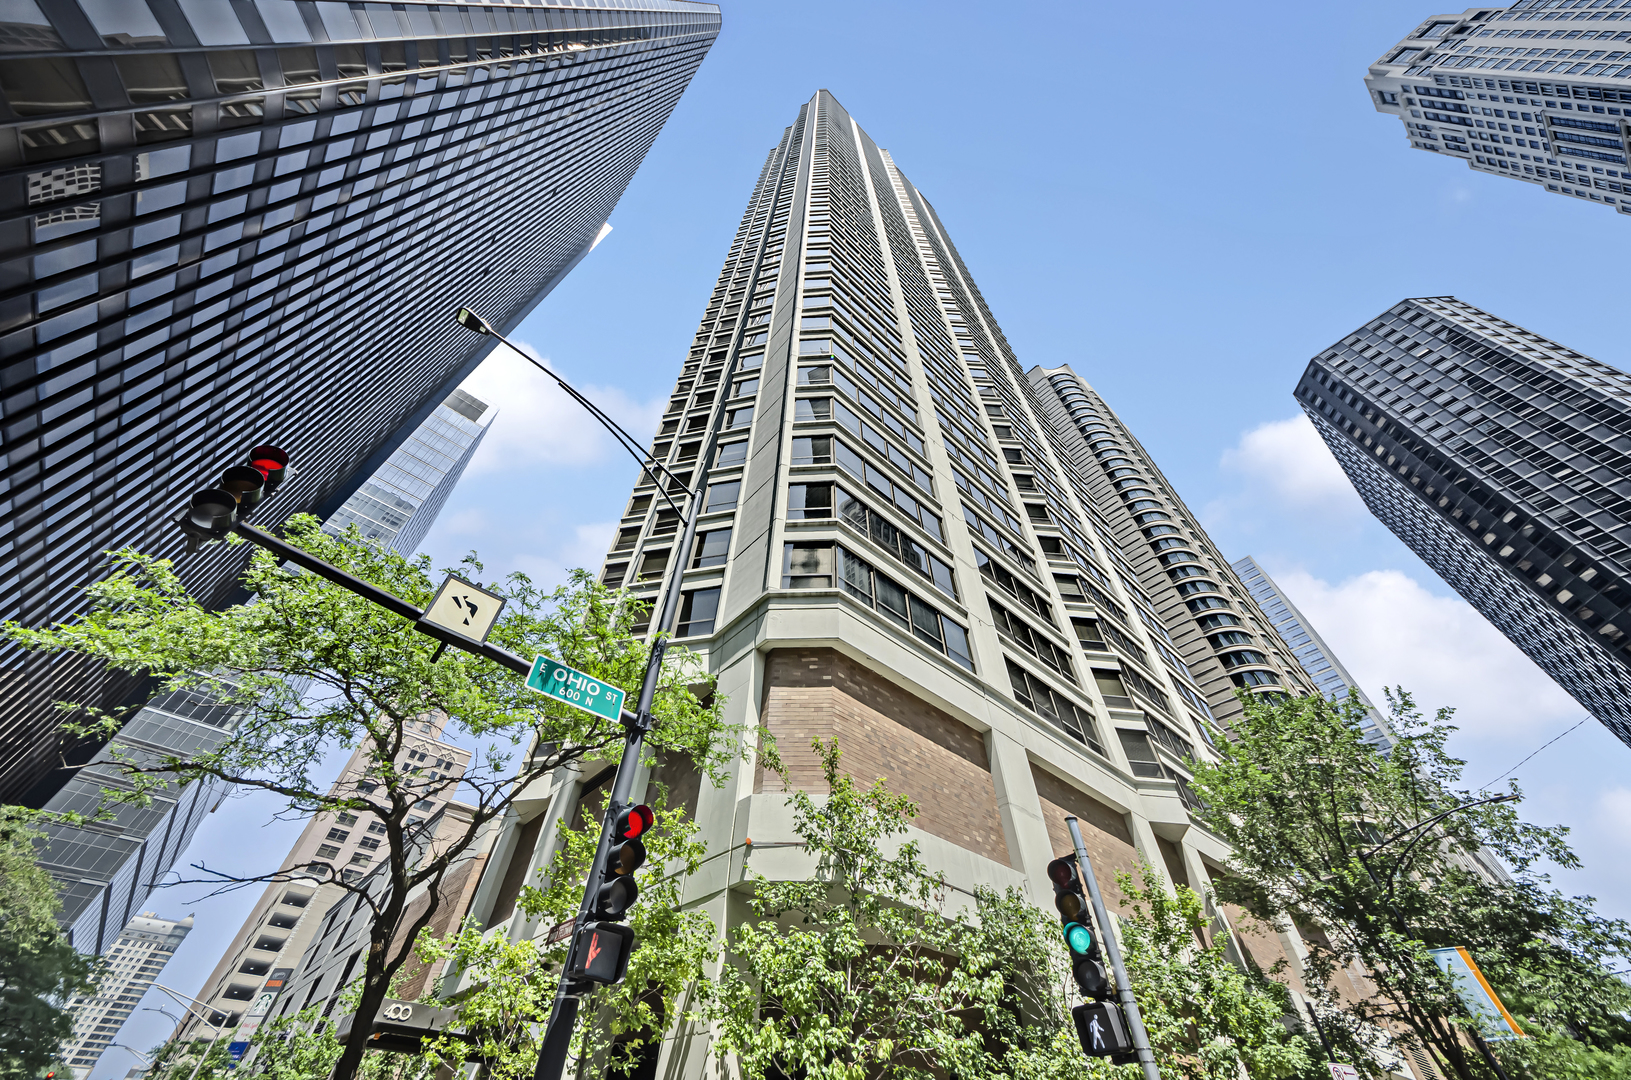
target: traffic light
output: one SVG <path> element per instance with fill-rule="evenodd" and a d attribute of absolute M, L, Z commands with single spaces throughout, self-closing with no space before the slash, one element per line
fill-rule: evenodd
<path fill-rule="evenodd" d="M 655 815 L 649 806 L 641 804 L 628 807 L 619 812 L 615 820 L 605 861 L 593 871 L 599 880 L 587 922 L 576 932 L 568 958 L 565 974 L 569 980 L 609 984 L 620 983 L 624 977 L 635 942 L 634 930 L 622 923 L 639 896 L 634 874 L 648 857 L 641 837 L 654 825 Z"/>
<path fill-rule="evenodd" d="M 1123 1013 L 1115 1003 L 1099 1001 L 1081 1004 L 1072 1009 L 1072 1014 L 1082 1048 L 1089 1057 L 1121 1058 L 1114 1063 L 1121 1064 L 1136 1060 L 1136 1054 Z"/>
<path fill-rule="evenodd" d="M 252 448 L 248 457 L 248 464 L 234 465 L 225 470 L 219 485 L 195 493 L 177 523 L 189 539 L 188 550 L 193 552 L 206 540 L 224 538 L 236 523 L 246 519 L 259 503 L 280 485 L 288 471 L 288 455 L 276 446 L 263 445 Z"/>
<path fill-rule="evenodd" d="M 1061 918 L 1064 939 L 1070 958 L 1072 973 L 1081 992 L 1085 997 L 1101 1000 L 1113 997 L 1115 992 L 1107 976 L 1097 934 L 1088 911 L 1088 902 L 1073 857 L 1062 857 L 1052 861 L 1046 870 L 1055 890 L 1055 902 Z"/>
<path fill-rule="evenodd" d="M 654 814 L 649 806 L 641 804 L 625 808 L 619 813 L 614 826 L 605 862 L 600 869 L 600 884 L 590 915 L 596 921 L 621 922 L 638 898 L 638 889 L 633 876 L 646 859 L 646 850 L 640 838 L 654 823 Z"/>

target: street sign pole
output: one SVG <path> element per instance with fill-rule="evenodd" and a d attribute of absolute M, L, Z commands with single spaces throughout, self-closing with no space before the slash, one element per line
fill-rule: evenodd
<path fill-rule="evenodd" d="M 1123 962 L 1116 934 L 1111 926 L 1081 833 L 1076 816 L 1067 816 L 1065 820 L 1073 845 L 1082 879 L 1087 887 L 1107 957 L 1110 962 L 1127 1028 L 1146 1080 L 1160 1080 L 1160 1075 Z"/>

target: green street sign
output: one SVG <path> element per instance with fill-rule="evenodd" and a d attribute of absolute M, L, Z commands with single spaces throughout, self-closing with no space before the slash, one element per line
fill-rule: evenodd
<path fill-rule="evenodd" d="M 540 655 L 536 659 L 525 683 L 527 687 L 575 707 L 610 720 L 618 720 L 621 714 L 626 692 L 550 658 Z"/>

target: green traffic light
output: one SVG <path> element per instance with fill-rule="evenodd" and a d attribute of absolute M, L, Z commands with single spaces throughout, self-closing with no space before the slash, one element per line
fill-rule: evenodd
<path fill-rule="evenodd" d="M 1077 955 L 1087 955 L 1092 947 L 1093 941 L 1092 932 L 1085 926 L 1079 923 L 1070 923 L 1065 927 L 1064 934 L 1068 948 Z"/>

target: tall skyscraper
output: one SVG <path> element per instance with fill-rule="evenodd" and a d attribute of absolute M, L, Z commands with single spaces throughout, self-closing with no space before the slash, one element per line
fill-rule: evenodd
<path fill-rule="evenodd" d="M 466 303 L 502 327 L 513 327 L 588 250 L 720 28 L 717 6 L 680 0 L 575 0 L 571 3 L 360 6 L 275 0 L 9 0 L 0 27 L 0 262 L 0 435 L 7 451 L 0 467 L 0 617 L 41 625 L 82 611 L 80 587 L 97 574 L 103 551 L 133 543 L 154 554 L 180 555 L 183 543 L 171 523 L 186 497 L 233 456 L 266 441 L 291 450 L 298 466 L 275 510 L 332 513 L 386 460 L 486 354 L 492 340 L 457 331 L 450 314 Z M 28 656 L 0 646 L 0 798 L 48 798 L 58 746 L 55 700 L 69 697 L 107 708 L 127 701 L 138 685 L 73 658 Z M 228 596 L 245 552 L 218 547 L 180 561 L 187 585 L 211 603 Z"/>
<path fill-rule="evenodd" d="M 270 883 L 196 996 L 210 1009 L 209 1024 L 191 1016 L 176 1031 L 177 1038 L 208 1040 L 228 1028 L 240 1030 L 252 1005 L 262 998 L 270 979 L 277 993 L 284 989 L 329 909 L 350 894 L 327 880 L 336 875 L 351 883 L 367 875 L 378 861 L 384 825 L 368 817 L 344 813 L 314 815 L 277 870 L 290 872 L 292 880 Z M 417 722 L 418 734 L 405 740 L 398 762 L 403 767 L 422 769 L 428 781 L 464 776 L 471 752 L 440 741 L 443 718 L 433 714 Z M 354 793 L 362 785 L 371 760 L 366 747 L 355 751 L 333 786 L 333 793 Z M 433 820 L 449 802 L 453 787 L 428 795 L 408 822 L 416 826 Z M 299 873 L 309 866 L 315 871 L 308 878 Z"/>
<path fill-rule="evenodd" d="M 481 422 L 488 405 L 462 390 L 455 389 L 395 452 L 325 523 L 325 529 L 338 534 L 354 523 L 365 539 L 408 555 L 415 553 L 442 509 L 492 422 Z"/>
<path fill-rule="evenodd" d="M 203 819 L 226 793 L 225 786 L 209 779 L 157 794 L 146 808 L 108 803 L 103 790 L 126 788 L 114 755 L 214 750 L 232 735 L 238 716 L 199 693 L 169 693 L 147 703 L 88 767 L 78 770 L 45 803 L 46 810 L 90 816 L 105 808 L 110 814 L 84 827 L 48 825 L 40 862 L 59 883 L 64 903 L 60 916 L 76 949 L 93 954 L 102 954 L 120 927 L 147 903 L 150 893 L 178 861 Z M 355 522 L 367 539 L 412 554 L 429 530 L 488 428 L 479 421 L 488 406 L 462 390 L 454 390 L 400 447 L 324 525 L 335 532 Z"/>
<path fill-rule="evenodd" d="M 1623 741 L 1631 744 L 1631 589 L 1631 376 L 1451 297 L 1407 299 L 1312 359 L 1294 394 L 1372 512 L 1485 617 Z"/>
<path fill-rule="evenodd" d="M 1237 690 L 1270 695 L 1304 695 L 1312 690 L 1302 669 L 1288 654 L 1286 645 L 1143 446 L 1096 391 L 1067 365 L 1055 369 L 1033 368 L 1027 376 L 1055 439 L 1068 481 L 1111 545 L 1107 548 L 1142 617 L 1155 631 L 1151 639 L 1172 673 L 1175 685 L 1187 699 L 1197 686 L 1209 704 L 1209 714 L 1226 726 L 1242 714 Z"/>
<path fill-rule="evenodd" d="M 1622 0 L 1588 4 L 1540 0 L 1521 0 L 1507 8 L 1478 8 L 1429 18 L 1370 66 L 1365 81 L 1377 111 L 1401 117 L 1410 146 L 1466 161 L 1471 169 L 1532 183 L 1546 190 L 1631 214 L 1631 172 L 1627 168 L 1627 142 L 1631 135 L 1631 32 Z"/>
<path fill-rule="evenodd" d="M 1366 740 L 1385 752 L 1393 746 L 1391 730 L 1378 709 L 1314 627 L 1277 584 L 1250 556 L 1235 561 L 1232 568 L 1320 692 L 1334 702 L 1352 698 L 1366 710 L 1360 728 Z"/>
<path fill-rule="evenodd" d="M 73 1020 L 73 1031 L 62 1052 L 62 1058 L 79 1080 L 87 1077 L 187 935 L 194 923 L 191 915 L 181 920 L 166 919 L 145 911 L 130 920 L 107 953 L 105 973 L 96 994 L 88 998 L 77 998 L 68 1004 Z"/>
<path fill-rule="evenodd" d="M 767 158 L 650 449 L 683 482 L 666 488 L 682 498 L 713 429 L 719 431 L 694 548 L 675 551 L 678 516 L 647 477 L 637 481 L 601 577 L 650 597 L 667 565 L 683 568 L 678 637 L 717 674 L 727 722 L 774 733 L 790 784 L 820 793 L 824 782 L 811 740 L 837 738 L 846 770 L 866 783 L 880 776 L 919 806 L 910 837 L 953 890 L 1013 886 L 1048 904 L 1047 862 L 1071 848 L 1064 817 L 1076 815 L 1112 908 L 1123 903 L 1115 875 L 1145 862 L 1174 881 L 1205 889 L 1230 852 L 1191 818 L 1190 761 L 1208 758 L 1207 709 L 1149 597 L 1107 517 L 1082 495 L 1038 398 L 930 202 L 826 90 L 816 93 Z M 795 851 L 781 778 L 738 761 L 718 788 L 671 760 L 649 774 L 696 819 L 709 851 L 730 852 L 689 880 L 686 901 L 727 930 L 742 912 L 736 889 L 745 872 L 801 881 L 814 867 Z M 469 915 L 512 940 L 547 937 L 556 928 L 531 921 L 515 904 L 522 885 L 538 883 L 573 816 L 602 797 L 613 769 L 599 762 L 541 783 L 498 830 Z M 712 1068 L 705 1033 L 664 1041 L 659 1075 L 703 1076 Z M 1302 983 L 1294 930 L 1235 937 L 1265 969 L 1285 957 L 1294 991 Z M 332 998 L 346 976 L 340 965 L 312 991 Z M 299 1009 L 307 992 L 279 1007 Z"/>

